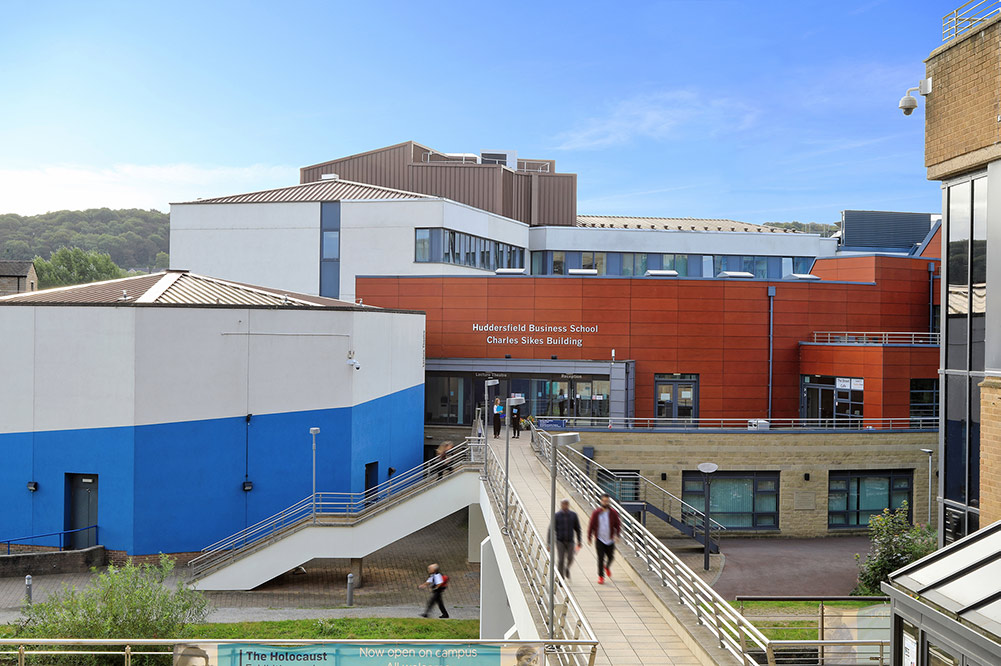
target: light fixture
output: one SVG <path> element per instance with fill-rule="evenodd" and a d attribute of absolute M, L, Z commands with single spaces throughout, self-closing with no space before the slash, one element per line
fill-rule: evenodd
<path fill-rule="evenodd" d="M 709 572 L 710 566 L 710 549 L 711 545 L 710 528 L 711 521 L 710 514 L 710 494 L 711 484 L 710 475 L 718 470 L 718 465 L 711 462 L 704 462 L 697 466 L 698 470 L 703 474 L 704 508 L 703 516 L 704 528 L 704 570 Z"/>
<path fill-rule="evenodd" d="M 512 396 L 505 399 L 506 405 L 505 416 L 508 420 L 508 427 L 504 430 L 506 431 L 505 444 L 505 460 L 504 489 L 510 488 L 509 487 L 510 432 L 511 414 L 511 407 L 525 404 L 525 398 L 521 396 Z M 502 530 L 504 534 L 508 534 L 509 501 L 510 493 L 505 490 L 504 515 L 504 525 Z"/>
<path fill-rule="evenodd" d="M 33 481 L 29 481 L 28 483 L 27 481 L 27 490 L 33 492 L 37 491 L 38 487 L 38 486 L 37 482 Z"/>
<path fill-rule="evenodd" d="M 551 360 L 558 360 L 558 355 L 551 355 Z"/>
<path fill-rule="evenodd" d="M 253 487 L 253 482 L 248 480 L 245 480 L 242 485 L 242 490 L 246 492 L 252 491 Z"/>
<path fill-rule="evenodd" d="M 552 434 L 551 439 L 550 464 L 551 486 L 551 495 L 550 516 L 556 516 L 556 489 L 557 455 L 559 446 L 570 446 L 580 442 L 580 434 L 575 432 Z M 550 638 L 554 638 L 554 611 L 555 607 L 554 596 L 555 562 L 556 558 L 551 555 L 549 561 L 548 598 L 548 619 Z M 549 537 L 548 541 L 551 554 L 555 554 L 556 548 L 555 519 L 550 520 Z"/>

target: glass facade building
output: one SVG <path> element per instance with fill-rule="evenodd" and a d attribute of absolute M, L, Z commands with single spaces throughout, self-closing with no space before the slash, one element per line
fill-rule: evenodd
<path fill-rule="evenodd" d="M 780 279 L 792 273 L 809 273 L 815 258 L 808 257 L 655 253 L 546 250 L 531 252 L 531 271 L 533 275 L 566 275 L 570 269 L 595 269 L 598 275 L 641 277 L 649 270 L 676 270 L 679 277 L 713 277 L 724 271 L 752 273 L 756 279 Z"/>

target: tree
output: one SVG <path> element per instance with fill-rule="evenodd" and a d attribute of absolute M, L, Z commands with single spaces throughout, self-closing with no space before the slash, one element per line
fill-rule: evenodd
<path fill-rule="evenodd" d="M 169 257 L 168 253 L 164 252 L 157 252 L 155 259 L 155 269 L 160 270 L 165 270 L 169 268 Z"/>
<path fill-rule="evenodd" d="M 30 260 L 32 256 L 31 248 L 27 242 L 22 240 L 11 240 L 6 243 L 3 252 L 3 259 L 20 260 Z"/>
<path fill-rule="evenodd" d="M 902 506 L 893 512 L 885 508 L 882 513 L 871 517 L 869 523 L 870 549 L 864 560 L 856 553 L 856 559 L 859 563 L 858 585 L 852 594 L 878 596 L 883 594 L 880 587 L 880 583 L 888 580 L 892 572 L 936 550 L 937 539 L 935 530 L 928 526 L 923 527 L 909 524 L 907 504 L 905 501 Z"/>
<path fill-rule="evenodd" d="M 38 276 L 40 289 L 120 278 L 125 274 L 111 259 L 109 255 L 92 251 L 86 252 L 79 248 L 61 248 L 50 255 L 49 261 L 37 256 L 34 261 L 35 269 Z"/>

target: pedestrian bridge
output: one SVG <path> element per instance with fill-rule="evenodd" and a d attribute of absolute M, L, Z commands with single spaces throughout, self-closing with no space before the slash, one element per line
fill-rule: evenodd
<path fill-rule="evenodd" d="M 547 432 L 533 430 L 532 437 L 511 440 L 507 484 L 505 480 L 504 448 L 485 445 L 482 439 L 470 438 L 446 457 L 415 468 L 368 492 L 357 494 L 317 493 L 273 517 L 209 547 L 189 564 L 194 585 L 202 589 L 249 589 L 314 558 L 360 558 L 463 507 L 470 506 L 470 535 L 478 540 L 481 565 L 481 639 L 545 642 L 550 664 L 589 666 L 596 664 L 656 664 L 693 666 L 697 664 L 815 664 L 818 648 L 833 641 L 771 641 L 683 563 L 620 504 L 623 531 L 610 579 L 598 585 L 594 550 L 586 547 L 577 556 L 568 581 L 557 573 L 552 581 L 553 606 L 550 610 L 549 550 L 546 537 L 550 518 L 552 441 Z M 583 524 L 603 491 L 588 463 L 571 451 L 557 451 L 558 496 L 570 496 Z M 872 659 L 874 644 L 882 655 L 881 641 L 839 640 L 838 665 L 882 664 Z M 508 516 L 505 529 L 505 498 Z"/>

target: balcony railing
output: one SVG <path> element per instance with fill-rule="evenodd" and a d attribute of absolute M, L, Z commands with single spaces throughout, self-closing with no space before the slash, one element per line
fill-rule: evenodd
<path fill-rule="evenodd" d="M 690 431 L 709 430 L 738 430 L 757 431 L 780 430 L 784 431 L 797 430 L 806 431 L 825 430 L 843 431 L 916 430 L 933 431 L 939 428 L 939 417 L 866 418 L 847 415 L 838 415 L 830 418 L 712 418 L 610 417 L 585 416 L 567 417 L 539 417 L 537 421 L 540 428 L 555 430 L 563 429 L 658 430 Z"/>
<path fill-rule="evenodd" d="M 1001 11 L 1001 0 L 970 0 L 943 17 L 942 41 L 947 42 L 972 29 Z"/>
<path fill-rule="evenodd" d="M 816 343 L 837 344 L 882 345 L 924 345 L 935 346 L 940 344 L 940 334 L 933 332 L 868 332 L 839 331 L 835 332 L 814 332 L 812 341 Z"/>

